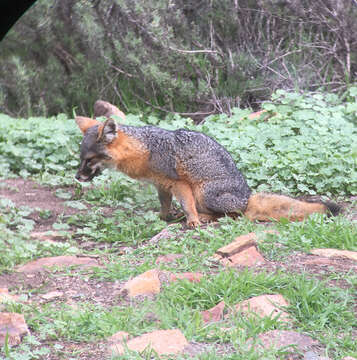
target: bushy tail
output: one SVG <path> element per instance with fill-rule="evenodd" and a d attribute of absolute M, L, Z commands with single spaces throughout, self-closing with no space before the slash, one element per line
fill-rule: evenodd
<path fill-rule="evenodd" d="M 341 212 L 341 207 L 333 202 L 310 202 L 297 200 L 283 195 L 264 193 L 257 193 L 250 196 L 247 207 L 244 213 L 245 216 L 251 220 L 268 221 L 275 220 L 279 220 L 282 218 L 286 218 L 292 221 L 300 221 L 312 213 L 326 213 L 334 216 Z"/>
<path fill-rule="evenodd" d="M 342 209 L 343 208 L 339 205 L 333 202 L 329 201 L 323 201 L 322 203 L 325 205 L 328 211 L 327 212 L 329 215 L 336 216 L 341 213 Z"/>

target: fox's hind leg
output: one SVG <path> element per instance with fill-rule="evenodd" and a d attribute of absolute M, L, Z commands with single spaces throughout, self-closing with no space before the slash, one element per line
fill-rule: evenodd
<path fill-rule="evenodd" d="M 186 216 L 187 222 L 187 226 L 191 228 L 200 225 L 200 223 L 193 193 L 191 186 L 187 183 L 182 181 L 178 181 L 172 186 L 171 190 L 173 194 L 179 202 Z"/>

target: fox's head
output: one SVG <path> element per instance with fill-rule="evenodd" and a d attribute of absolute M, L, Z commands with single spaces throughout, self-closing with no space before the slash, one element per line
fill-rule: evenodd
<path fill-rule="evenodd" d="M 110 119 L 107 120 L 103 123 L 99 121 L 89 118 L 77 116 L 75 120 L 80 129 L 84 135 L 80 149 L 80 166 L 75 176 L 76 179 L 80 181 L 91 181 L 96 176 L 100 174 L 103 168 L 110 166 L 112 158 L 107 151 L 107 145 L 113 142 L 118 134 L 118 125 L 114 120 Z"/>

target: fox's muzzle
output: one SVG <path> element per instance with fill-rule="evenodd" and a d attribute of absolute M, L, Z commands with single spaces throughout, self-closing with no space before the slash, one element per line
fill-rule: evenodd
<path fill-rule="evenodd" d="M 76 180 L 83 182 L 90 181 L 95 177 L 99 175 L 100 175 L 101 171 L 100 167 L 96 167 L 95 169 L 86 169 L 91 171 L 84 171 L 80 169 L 77 172 L 75 176 Z"/>

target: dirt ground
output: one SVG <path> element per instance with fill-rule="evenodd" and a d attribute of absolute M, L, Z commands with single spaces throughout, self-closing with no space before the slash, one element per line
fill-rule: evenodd
<path fill-rule="evenodd" d="M 43 294 L 58 292 L 57 300 L 75 306 L 76 301 L 85 300 L 106 307 L 119 305 L 119 291 L 122 285 L 118 282 L 106 282 L 102 280 L 88 279 L 83 275 L 83 270 L 77 270 L 81 272 L 81 276 L 76 276 L 75 272 L 70 277 L 62 273 L 54 273 L 42 272 L 35 275 L 19 273 L 0 274 L 0 288 L 17 288 L 19 292 L 32 293 L 29 303 L 43 303 L 51 300 L 44 298 Z M 40 233 L 52 230 L 52 226 L 60 215 L 71 215 L 76 213 L 80 210 L 65 206 L 65 201 L 54 195 L 56 189 L 37 184 L 33 181 L 20 178 L 1 180 L 0 185 L 0 196 L 9 199 L 18 206 L 27 206 L 34 209 L 49 210 L 52 215 L 48 218 L 44 219 L 37 210 L 28 217 L 35 221 L 34 232 Z M 254 271 L 263 271 L 274 272 L 280 270 L 299 273 L 308 273 L 322 279 L 332 272 L 346 273 L 350 271 L 357 271 L 356 261 L 342 259 L 323 259 L 319 257 L 302 253 L 293 253 L 288 261 L 280 262 L 267 262 L 263 265 L 256 267 Z M 66 349 L 75 348 L 81 353 L 81 359 L 103 359 L 107 356 L 105 342 L 94 344 L 73 344 L 62 342 Z M 352 208 L 349 201 L 343 205 L 345 214 L 350 220 L 357 220 L 357 208 Z M 338 286 L 343 288 L 348 286 L 342 277 L 330 286 Z M 98 259 L 100 266 L 106 262 L 105 258 Z M 74 188 L 68 187 L 66 191 L 74 192 Z M 50 356 L 45 359 L 58 359 Z M 356 196 L 350 200 L 357 200 Z M 40 293 L 35 289 L 41 289 Z M 93 271 L 88 268 L 88 272 Z"/>

